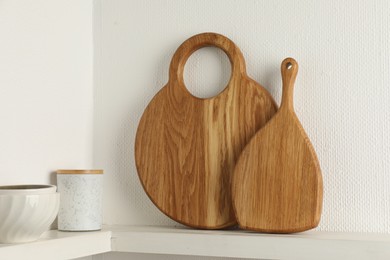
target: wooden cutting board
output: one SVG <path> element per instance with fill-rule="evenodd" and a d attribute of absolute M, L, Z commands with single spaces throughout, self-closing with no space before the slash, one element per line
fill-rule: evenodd
<path fill-rule="evenodd" d="M 307 230 L 317 226 L 321 216 L 323 186 L 319 163 L 316 154 L 293 109 L 293 88 L 298 69 L 298 65 L 294 59 L 288 58 L 283 61 L 281 66 L 283 85 L 283 91 L 281 107 L 275 116 L 269 121 L 267 125 L 258 132 L 244 149 L 236 165 L 232 181 L 232 194 L 235 213 L 239 224 L 241 228 L 255 231 L 275 233 L 289 233 Z"/>
<path fill-rule="evenodd" d="M 247 76 L 243 55 L 236 45 L 229 39 L 221 35 L 213 33 L 203 33 L 192 37 L 185 41 L 176 51 L 171 62 L 169 72 L 169 81 L 155 96 L 145 110 L 139 124 L 136 136 L 135 147 L 135 155 L 137 171 L 144 189 L 152 201 L 161 211 L 174 220 L 181 223 L 192 227 L 208 229 L 216 229 L 235 225 L 236 221 L 232 207 L 230 183 L 236 160 L 244 146 L 255 133 L 275 114 L 277 109 L 274 101 L 267 91 Z M 212 46 L 222 49 L 228 56 L 231 64 L 232 72 L 230 80 L 225 89 L 217 96 L 204 99 L 195 97 L 186 89 L 183 79 L 183 71 L 185 63 L 191 54 L 195 51 L 205 46 Z"/>

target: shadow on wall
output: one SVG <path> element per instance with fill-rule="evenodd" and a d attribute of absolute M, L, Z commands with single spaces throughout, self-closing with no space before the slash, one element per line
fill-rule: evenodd
<path fill-rule="evenodd" d="M 135 160 L 134 149 L 136 132 L 138 124 L 143 112 L 147 105 L 153 97 L 168 81 L 168 70 L 171 58 L 175 49 L 174 47 L 169 55 L 166 54 L 162 56 L 160 62 L 156 63 L 156 67 L 151 70 L 154 77 L 152 86 L 144 86 L 144 92 L 139 92 L 136 102 L 130 102 L 127 111 L 120 120 L 120 124 L 119 131 L 116 135 L 115 146 L 115 153 L 113 165 L 114 166 L 111 170 L 116 191 L 120 193 L 119 199 L 122 200 L 117 202 L 124 210 L 129 212 L 133 219 L 137 220 L 137 224 L 158 225 L 180 225 L 167 217 L 157 209 L 147 196 L 139 180 L 135 164 Z"/>
<path fill-rule="evenodd" d="M 49 173 L 49 183 L 53 185 L 56 185 L 57 187 L 57 173 L 54 171 L 53 171 Z M 51 230 L 56 229 L 58 229 L 58 217 L 56 217 L 54 221 L 50 227 Z"/>

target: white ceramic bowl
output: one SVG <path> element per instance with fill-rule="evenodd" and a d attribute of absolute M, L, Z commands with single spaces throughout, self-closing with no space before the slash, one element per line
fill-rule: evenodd
<path fill-rule="evenodd" d="M 25 195 L 42 194 L 55 193 L 57 189 L 58 188 L 54 185 L 50 185 L 32 184 L 29 184 L 25 185 L 18 185 L 0 186 L 0 195 Z"/>
<path fill-rule="evenodd" d="M 28 242 L 36 240 L 48 229 L 55 219 L 58 213 L 60 193 L 47 193 L 45 194 L 36 194 L 28 195 L 24 194 L 8 195 L 0 195 L 0 243 L 19 243 Z"/>

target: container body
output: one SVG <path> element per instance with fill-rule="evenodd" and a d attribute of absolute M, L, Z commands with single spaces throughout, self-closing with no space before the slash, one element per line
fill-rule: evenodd
<path fill-rule="evenodd" d="M 61 194 L 60 201 L 60 206 L 58 214 L 58 229 L 64 231 L 85 231 L 100 230 L 102 221 L 102 182 L 103 174 L 73 173 L 60 174 L 58 170 L 57 175 L 57 182 L 58 190 Z"/>

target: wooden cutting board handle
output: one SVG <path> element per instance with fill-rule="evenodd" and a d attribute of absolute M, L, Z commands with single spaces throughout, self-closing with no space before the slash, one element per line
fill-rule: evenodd
<path fill-rule="evenodd" d="M 169 72 L 169 81 L 155 96 L 144 111 L 137 130 L 135 146 L 135 155 L 137 171 L 145 191 L 154 204 L 165 214 L 176 221 L 192 227 L 208 229 L 216 229 L 235 225 L 236 221 L 232 207 L 230 183 L 235 163 L 244 146 L 250 139 L 276 112 L 276 105 L 272 98 L 266 90 L 246 75 L 244 58 L 236 45 L 229 39 L 221 35 L 213 33 L 203 33 L 192 37 L 185 41 L 176 51 L 171 62 Z M 231 77 L 226 87 L 219 95 L 209 98 L 199 98 L 192 95 L 185 86 L 183 79 L 183 71 L 185 63 L 190 55 L 195 51 L 205 46 L 212 46 L 222 49 L 229 58 L 232 68 Z"/>
<path fill-rule="evenodd" d="M 281 65 L 282 83 L 283 88 L 281 105 L 280 109 L 288 109 L 293 112 L 294 111 L 293 102 L 293 95 L 294 85 L 298 71 L 298 64 L 295 60 L 291 58 L 288 58 L 283 61 Z"/>
<path fill-rule="evenodd" d="M 242 76 L 246 76 L 246 71 L 245 62 L 243 56 L 241 52 L 235 44 L 229 39 L 222 35 L 214 33 L 203 33 L 192 37 L 185 41 L 176 51 L 171 61 L 169 72 L 169 82 L 176 82 L 177 86 L 181 88 L 185 91 L 189 93 L 184 83 L 183 77 L 183 73 L 185 64 L 190 56 L 196 51 L 204 47 L 213 46 L 211 47 L 216 47 L 224 51 L 224 52 L 228 57 L 231 64 L 231 76 L 230 81 L 240 80 Z M 236 85 L 228 84 L 228 86 L 234 86 Z"/>
<path fill-rule="evenodd" d="M 244 229 L 272 233 L 289 233 L 303 231 L 316 227 L 320 220 L 322 205 L 322 196 L 323 188 L 322 177 L 319 163 L 313 147 L 294 111 L 293 104 L 293 89 L 298 70 L 298 64 L 293 58 L 286 58 L 281 65 L 281 70 L 283 85 L 283 90 L 281 106 L 275 116 L 262 128 L 258 131 L 243 150 L 237 162 L 232 180 L 232 194 L 235 213 L 240 227 Z"/>

